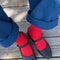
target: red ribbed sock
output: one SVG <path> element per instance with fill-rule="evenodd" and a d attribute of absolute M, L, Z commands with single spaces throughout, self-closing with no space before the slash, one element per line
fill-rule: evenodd
<path fill-rule="evenodd" d="M 26 35 L 22 32 L 19 32 L 19 36 L 16 42 L 16 44 L 20 45 L 18 46 L 23 46 L 28 42 L 27 39 Z M 24 56 L 26 56 L 27 57 L 32 55 L 33 53 L 32 49 L 29 43 L 28 45 L 22 48 L 20 48 L 21 52 L 23 55 Z"/>
<path fill-rule="evenodd" d="M 43 29 L 38 28 L 31 24 L 30 28 L 29 28 L 28 32 L 30 36 L 33 40 L 37 40 L 41 38 L 42 34 L 41 36 L 42 30 Z M 41 41 L 35 42 L 35 44 L 38 50 L 44 50 L 46 47 L 46 43 L 44 39 L 39 40 Z"/>

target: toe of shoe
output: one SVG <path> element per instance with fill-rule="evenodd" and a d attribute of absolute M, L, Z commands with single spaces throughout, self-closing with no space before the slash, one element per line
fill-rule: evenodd
<path fill-rule="evenodd" d="M 36 60 L 35 56 L 34 55 L 33 53 L 31 56 L 27 57 L 23 56 L 23 59 L 26 60 Z"/>
<path fill-rule="evenodd" d="M 53 56 L 52 55 L 51 49 L 48 43 L 47 44 L 46 48 L 42 51 L 38 51 L 46 58 L 49 59 Z"/>

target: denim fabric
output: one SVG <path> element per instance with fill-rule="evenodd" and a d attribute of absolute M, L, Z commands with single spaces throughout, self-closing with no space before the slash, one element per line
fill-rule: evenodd
<path fill-rule="evenodd" d="M 57 26 L 58 24 L 58 19 L 60 11 L 60 0 L 29 0 L 30 6 L 30 8 L 27 15 L 27 21 L 37 27 L 42 29 L 47 30 L 51 29 Z"/>
<path fill-rule="evenodd" d="M 2 7 L 0 5 L 0 45 L 4 47 L 8 47 L 12 45 L 17 39 L 19 34 L 19 28 L 15 22 L 13 22 L 13 20 L 7 16 L 5 12 L 4 12 Z"/>

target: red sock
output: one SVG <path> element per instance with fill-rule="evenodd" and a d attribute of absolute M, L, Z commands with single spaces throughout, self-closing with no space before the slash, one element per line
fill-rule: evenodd
<path fill-rule="evenodd" d="M 30 28 L 29 28 L 28 32 L 30 36 L 33 40 L 37 40 L 41 38 L 42 34 L 41 36 L 42 30 L 43 29 L 38 28 L 31 24 Z M 41 41 L 35 42 L 35 44 L 38 50 L 44 50 L 46 47 L 46 43 L 44 39 L 39 40 Z"/>
<path fill-rule="evenodd" d="M 26 35 L 22 32 L 19 32 L 19 36 L 16 42 L 16 44 L 20 45 L 18 46 L 23 46 L 27 43 L 27 39 Z M 32 55 L 33 54 L 32 47 L 31 49 L 30 44 L 28 44 L 28 45 L 22 48 L 20 48 L 21 52 L 23 55 L 24 56 L 26 56 L 27 57 Z"/>

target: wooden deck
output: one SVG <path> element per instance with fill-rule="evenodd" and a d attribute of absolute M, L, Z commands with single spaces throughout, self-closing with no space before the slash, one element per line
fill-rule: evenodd
<path fill-rule="evenodd" d="M 3 7 L 5 11 L 10 18 L 11 16 L 13 20 L 17 23 L 20 28 L 19 30 L 25 32 L 26 33 L 28 28 L 30 25 L 26 20 L 26 15 L 29 8 L 29 6 L 28 2 L 28 0 L 0 0 L 0 3 Z M 52 55 L 53 55 L 51 59 L 47 59 L 41 56 L 37 51 L 33 44 L 33 42 L 32 44 L 30 40 L 30 42 L 33 47 L 33 49 L 35 52 L 37 60 L 60 60 L 60 18 L 59 21 L 59 25 L 53 29 L 46 31 L 48 30 L 45 30 L 41 33 L 43 33 L 43 36 L 45 39 L 50 45 L 52 49 Z M 21 55 L 19 49 L 16 44 L 13 44 L 12 46 L 8 48 L 2 48 L 4 47 L 0 46 L 0 59 L 5 59 L 10 60 L 8 59 L 15 60 L 23 60 Z M 27 5 L 28 6 L 22 7 L 17 7 L 22 5 L 19 4 Z"/>

